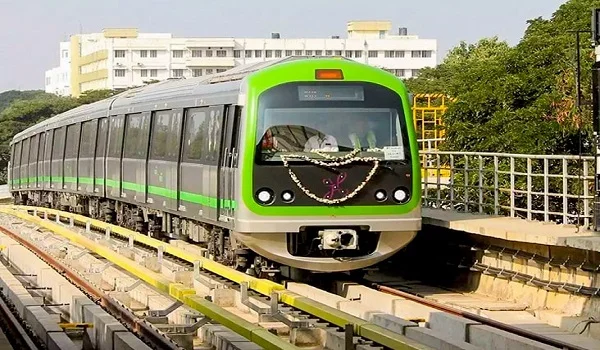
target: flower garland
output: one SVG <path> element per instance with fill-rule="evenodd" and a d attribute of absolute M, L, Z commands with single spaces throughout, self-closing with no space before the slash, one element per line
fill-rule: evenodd
<path fill-rule="evenodd" d="M 338 204 L 352 198 L 367 185 L 376 172 L 379 166 L 379 159 L 375 157 L 355 157 L 362 150 L 356 149 L 346 155 L 341 157 L 333 157 L 325 153 L 317 151 L 313 152 L 328 160 L 328 162 L 324 162 L 319 160 L 313 159 L 305 155 L 289 154 L 291 155 L 281 155 L 282 162 L 287 169 L 291 178 L 300 189 L 309 197 L 319 202 L 327 204 Z M 368 174 L 363 182 L 353 191 L 344 197 L 336 199 L 328 199 L 319 197 L 314 194 L 304 186 L 290 167 L 288 161 L 290 158 L 302 159 L 313 164 L 329 168 L 337 167 L 357 162 L 373 162 L 373 167 Z"/>

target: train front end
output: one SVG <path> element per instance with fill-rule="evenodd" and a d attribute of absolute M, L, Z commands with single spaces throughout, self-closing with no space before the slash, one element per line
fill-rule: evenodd
<path fill-rule="evenodd" d="M 384 260 L 409 243 L 421 227 L 421 201 L 420 169 L 416 136 L 412 122 L 408 94 L 402 82 L 392 75 L 379 69 L 347 60 L 330 58 L 295 60 L 275 65 L 247 77 L 245 111 L 241 129 L 240 180 L 238 184 L 239 202 L 233 233 L 234 238 L 262 256 L 284 265 L 319 272 L 347 271 L 363 268 Z"/>

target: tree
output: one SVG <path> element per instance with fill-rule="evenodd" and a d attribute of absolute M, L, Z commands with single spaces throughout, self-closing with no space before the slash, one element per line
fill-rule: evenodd
<path fill-rule="evenodd" d="M 444 117 L 447 139 L 444 147 L 451 150 L 546 154 L 557 153 L 577 154 L 579 148 L 579 136 L 589 141 L 591 133 L 591 114 L 588 107 L 579 112 L 575 105 L 575 35 L 568 30 L 589 30 L 591 10 L 600 6 L 600 0 L 570 0 L 559 8 L 549 20 L 538 18 L 528 21 L 528 27 L 521 41 L 514 48 L 496 38 L 483 39 L 474 44 L 461 43 L 453 49 L 439 66 L 422 70 L 419 77 L 406 81 L 413 92 L 441 92 L 456 98 L 457 102 L 451 105 Z M 582 38 L 582 78 L 583 94 L 588 100 L 591 95 L 591 66 L 594 56 L 591 49 Z M 584 152 L 589 150 L 590 141 L 583 145 Z"/>

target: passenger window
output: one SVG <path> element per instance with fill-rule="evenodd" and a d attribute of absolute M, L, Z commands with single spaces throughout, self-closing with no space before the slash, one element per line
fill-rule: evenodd
<path fill-rule="evenodd" d="M 47 162 L 51 160 L 52 151 L 52 147 L 54 136 L 54 130 L 50 130 L 46 133 L 45 152 L 45 158 L 44 158 Z"/>
<path fill-rule="evenodd" d="M 75 124 L 67 126 L 67 135 L 65 153 L 65 159 L 76 159 L 78 152 L 80 128 L 80 124 Z"/>
<path fill-rule="evenodd" d="M 203 108 L 201 109 L 189 109 L 187 115 L 185 137 L 184 141 L 185 151 L 185 159 L 194 162 L 198 162 L 202 160 L 202 155 L 206 153 L 208 128 L 207 117 L 207 108 Z"/>
<path fill-rule="evenodd" d="M 110 130 L 108 152 L 108 157 L 117 158 L 121 158 L 121 153 L 123 142 L 124 116 L 116 116 L 110 118 Z"/>
<path fill-rule="evenodd" d="M 44 161 L 45 140 L 46 138 L 46 133 L 44 132 L 43 132 L 38 135 L 40 135 L 39 140 L 39 147 L 38 160 Z"/>
<path fill-rule="evenodd" d="M 105 156 L 106 144 L 108 135 L 108 119 L 103 117 L 100 121 L 99 129 L 98 134 L 96 145 L 96 157 L 98 158 L 102 158 Z"/>
<path fill-rule="evenodd" d="M 24 165 L 28 164 L 28 159 L 29 145 L 30 139 L 28 138 L 23 141 L 22 142 L 22 149 L 21 156 L 20 165 Z"/>
<path fill-rule="evenodd" d="M 29 155 L 29 162 L 30 164 L 35 163 L 37 162 L 38 156 L 38 142 L 39 138 L 37 134 L 32 137 L 31 138 L 30 148 Z"/>
<path fill-rule="evenodd" d="M 65 129 L 66 128 L 62 127 L 54 130 L 54 134 L 52 150 L 52 160 L 63 160 L 64 150 Z"/>
<path fill-rule="evenodd" d="M 145 159 L 148 147 L 149 115 L 135 114 L 133 115 L 128 115 L 125 135 L 124 152 L 124 158 L 130 158 Z"/>
<path fill-rule="evenodd" d="M 155 113 L 154 124 L 152 135 L 151 158 L 154 159 L 166 159 L 172 161 L 178 161 L 179 156 L 181 125 L 181 113 L 174 111 L 163 111 Z"/>
<path fill-rule="evenodd" d="M 14 153 L 13 162 L 13 168 L 16 168 L 20 166 L 21 152 L 21 142 L 19 142 L 15 145 L 14 149 L 15 149 Z M 19 178 L 20 176 L 21 175 L 17 176 L 15 174 L 15 178 Z"/>
<path fill-rule="evenodd" d="M 94 148 L 96 137 L 96 128 L 97 120 L 92 120 L 86 122 L 82 124 L 81 140 L 80 153 L 80 158 L 92 158 L 94 155 Z"/>
<path fill-rule="evenodd" d="M 186 122 L 186 127 L 184 143 L 184 156 L 186 161 L 203 163 L 205 164 L 216 165 L 219 156 L 221 143 L 221 133 L 223 121 L 223 106 L 218 107 L 200 108 L 188 110 Z"/>

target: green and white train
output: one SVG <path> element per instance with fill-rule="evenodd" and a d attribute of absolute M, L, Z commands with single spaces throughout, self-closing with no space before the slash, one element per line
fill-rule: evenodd
<path fill-rule="evenodd" d="M 421 227 L 421 208 L 420 165 L 408 94 L 402 81 L 382 70 L 341 58 L 294 57 L 237 67 L 225 72 L 210 76 L 166 81 L 130 90 L 105 100 L 76 108 L 39 123 L 16 135 L 11 144 L 10 186 L 16 203 L 69 210 L 146 233 L 151 236 L 192 241 L 207 247 L 214 258 L 245 271 L 261 273 L 282 266 L 320 272 L 346 271 L 364 268 L 386 259 L 410 242 Z"/>

